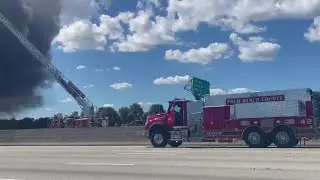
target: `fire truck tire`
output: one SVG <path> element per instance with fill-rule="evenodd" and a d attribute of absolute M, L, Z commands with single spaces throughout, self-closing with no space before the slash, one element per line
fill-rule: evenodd
<path fill-rule="evenodd" d="M 168 144 L 172 147 L 180 147 L 178 146 L 182 145 L 183 142 L 181 141 L 169 141 Z"/>
<path fill-rule="evenodd" d="M 279 148 L 291 148 L 297 145 L 299 141 L 296 139 L 293 133 L 290 129 L 286 128 L 279 128 L 274 134 L 274 144 Z"/>
<path fill-rule="evenodd" d="M 247 130 L 244 134 L 244 140 L 247 145 L 251 148 L 264 148 L 270 145 L 266 137 L 266 133 L 264 133 L 261 129 L 255 128 L 254 128 Z"/>
<path fill-rule="evenodd" d="M 165 147 L 168 143 L 168 138 L 169 140 L 168 134 L 169 133 L 167 133 L 163 130 L 157 130 L 155 131 L 151 134 L 151 135 L 150 139 L 151 143 L 154 147 L 159 148 Z"/>

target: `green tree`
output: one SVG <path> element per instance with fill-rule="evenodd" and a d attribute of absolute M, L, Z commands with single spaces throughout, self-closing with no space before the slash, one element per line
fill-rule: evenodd
<path fill-rule="evenodd" d="M 34 119 L 32 118 L 26 117 L 20 120 L 19 121 L 19 129 L 33 129 L 35 128 Z"/>
<path fill-rule="evenodd" d="M 143 117 L 143 121 L 146 122 L 147 118 L 147 116 L 150 114 L 148 112 L 144 112 Z"/>
<path fill-rule="evenodd" d="M 121 122 L 126 124 L 129 123 L 129 119 L 130 109 L 127 107 L 121 107 L 118 111 L 119 117 L 120 115 Z"/>
<path fill-rule="evenodd" d="M 108 118 L 108 126 L 114 126 L 117 122 L 117 124 L 121 124 L 120 116 L 119 115 L 115 109 L 111 107 L 100 107 L 97 112 L 97 116 L 103 118 Z"/>
<path fill-rule="evenodd" d="M 142 106 L 137 103 L 133 103 L 129 108 L 130 111 L 129 116 L 129 123 L 135 120 L 142 120 L 144 112 Z"/>
<path fill-rule="evenodd" d="M 50 118 L 46 117 L 42 118 L 40 118 L 35 120 L 35 128 L 40 128 L 38 129 L 43 128 L 48 128 L 51 121 Z"/>
<path fill-rule="evenodd" d="M 165 112 L 164 108 L 162 104 L 154 104 L 150 106 L 148 112 L 148 114 L 159 114 Z"/>

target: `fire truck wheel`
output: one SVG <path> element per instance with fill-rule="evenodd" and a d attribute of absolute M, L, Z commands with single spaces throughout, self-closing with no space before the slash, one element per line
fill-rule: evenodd
<path fill-rule="evenodd" d="M 295 146 L 296 144 L 297 146 L 297 141 L 294 135 L 290 129 L 286 128 L 281 128 L 275 132 L 274 139 L 274 144 L 279 148 L 290 148 Z"/>
<path fill-rule="evenodd" d="M 168 144 L 172 147 L 179 147 L 182 143 L 182 141 L 169 141 Z"/>
<path fill-rule="evenodd" d="M 256 129 L 251 129 L 253 130 L 248 130 L 244 135 L 244 140 L 247 145 L 251 148 L 262 148 L 267 147 L 268 143 L 266 143 L 265 137 L 266 137 L 265 133 L 263 131 Z"/>
<path fill-rule="evenodd" d="M 165 147 L 167 145 L 168 141 L 168 135 L 163 131 L 159 131 L 161 130 L 157 131 L 156 131 L 153 133 L 152 134 L 150 139 L 153 146 L 158 148 L 161 147 Z"/>

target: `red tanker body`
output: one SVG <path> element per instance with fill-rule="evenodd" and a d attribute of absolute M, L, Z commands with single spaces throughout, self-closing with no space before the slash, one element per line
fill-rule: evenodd
<path fill-rule="evenodd" d="M 235 94 L 206 96 L 203 101 L 190 101 L 177 99 L 169 102 L 169 107 L 167 113 L 152 115 L 148 116 L 145 128 L 146 133 L 154 147 L 164 147 L 168 144 L 173 147 L 179 147 L 184 141 L 195 142 L 227 141 L 242 140 L 250 147 L 266 147 L 273 143 L 278 147 L 293 147 L 303 138 L 312 139 L 317 131 L 317 120 L 319 117 L 319 96 L 314 95 L 318 92 L 313 92 L 309 89 L 294 89 L 292 90 L 285 90 Z"/>

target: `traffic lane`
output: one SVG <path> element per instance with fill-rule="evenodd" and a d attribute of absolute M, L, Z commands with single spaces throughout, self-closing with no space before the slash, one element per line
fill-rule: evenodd
<path fill-rule="evenodd" d="M 133 179 L 147 179 L 166 180 L 183 179 L 192 180 L 197 179 L 210 180 L 214 179 L 229 180 L 245 180 L 249 179 L 264 180 L 277 180 L 284 179 L 292 180 L 308 178 L 309 179 L 319 179 L 315 178 L 318 174 L 317 172 L 307 173 L 308 172 L 286 171 L 277 170 L 279 171 L 270 170 L 254 169 L 249 170 L 236 168 L 231 169 L 219 168 L 175 167 L 173 168 L 167 165 L 162 167 L 157 166 L 153 167 L 134 165 L 130 166 L 126 165 L 104 165 L 100 164 L 94 165 L 94 163 L 88 163 L 85 165 L 78 165 L 80 164 L 69 167 L 62 166 L 36 167 L 1 167 L 0 172 L 1 178 L 26 180 L 37 179 L 63 179 L 61 180 L 74 178 L 81 179 L 122 179 L 126 180 Z"/>
<path fill-rule="evenodd" d="M 316 164 L 320 163 L 320 152 L 316 149 L 282 149 L 272 148 L 262 149 L 240 148 L 160 148 L 160 149 L 144 147 L 0 147 L 0 161 L 6 163 L 5 161 L 9 162 L 43 163 L 41 161 L 53 163 L 63 163 L 70 160 L 85 161 L 94 160 L 92 161 L 107 160 L 116 163 L 128 163 L 129 160 L 136 161 L 143 158 L 144 165 L 153 164 L 153 160 L 156 158 L 158 163 L 164 163 L 175 160 L 170 164 L 180 166 L 180 162 L 190 162 L 187 164 L 194 165 L 195 163 L 199 166 L 208 163 L 212 166 L 221 166 L 226 163 L 241 162 L 243 166 L 251 167 L 252 163 L 274 163 L 273 168 L 278 168 L 283 167 L 283 164 L 295 163 L 299 163 L 304 166 L 300 168 L 310 168 L 305 164 Z M 320 170 L 318 166 L 313 166 L 314 170 Z M 287 166 L 283 168 L 291 168 Z"/>
<path fill-rule="evenodd" d="M 193 179 L 212 179 L 241 180 L 254 178 L 262 180 L 267 179 L 316 179 L 319 170 L 320 158 L 320 153 L 313 149 L 255 149 L 243 148 L 233 149 L 211 148 L 213 149 L 172 148 L 158 149 L 142 147 L 33 147 L 0 147 L 0 178 L 13 179 L 66 179 L 70 178 L 87 179 L 101 179 L 105 178 L 114 179 Z"/>
<path fill-rule="evenodd" d="M 281 173 L 272 173 L 272 175 L 264 171 L 246 172 L 237 170 L 215 169 L 206 171 L 202 170 L 185 168 L 181 169 L 181 168 L 172 170 L 171 168 L 167 169 L 161 169 L 161 168 L 156 171 L 152 169 L 151 171 L 142 167 L 124 168 L 115 167 L 113 168 L 106 168 L 102 169 L 86 168 L 85 170 L 64 169 L 65 170 L 59 169 L 15 169 L 9 168 L 0 170 L 1 179 L 12 180 L 32 180 L 36 179 L 47 180 L 60 180 L 58 179 L 65 180 L 73 179 L 86 180 L 101 180 L 107 179 L 116 180 L 120 179 L 127 180 L 148 180 L 152 179 L 157 180 L 192 180 L 196 179 L 207 180 L 217 179 L 222 180 L 246 180 L 250 179 L 261 180 L 296 180 L 300 179 L 309 178 L 310 175 L 300 174 L 294 178 L 285 176 Z M 170 170 L 164 172 L 163 170 Z M 280 177 L 273 177 L 275 176 L 282 176 Z M 313 177 L 317 174 L 315 173 Z"/>

